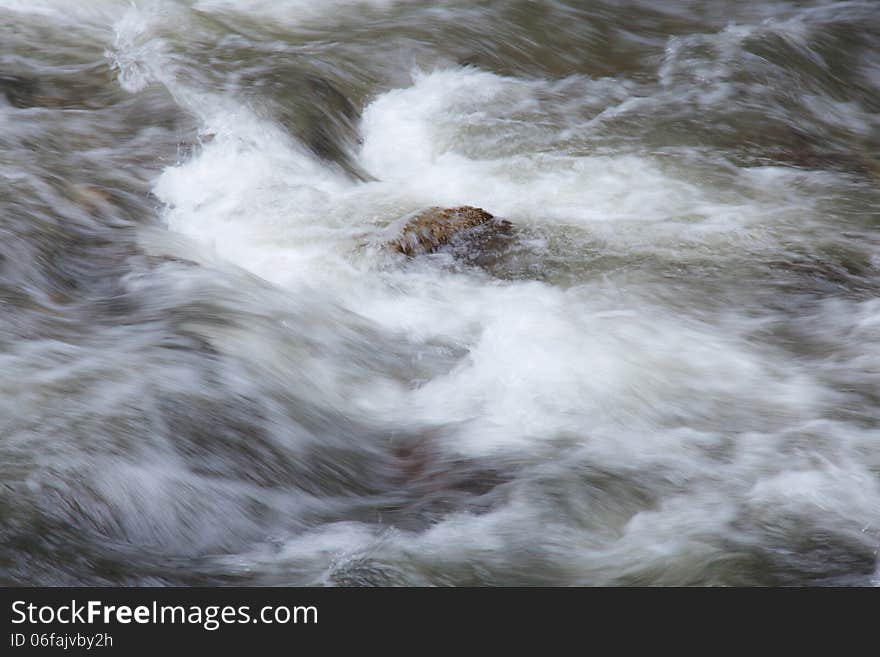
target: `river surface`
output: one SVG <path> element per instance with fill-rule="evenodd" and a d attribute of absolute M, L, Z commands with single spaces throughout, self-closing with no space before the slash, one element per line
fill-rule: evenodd
<path fill-rule="evenodd" d="M 419 0 L 0 0 L 0 583 L 8 585 L 873 585 L 880 581 L 880 2 L 830 2 Z M 464 260 L 450 249 L 410 258 L 381 246 L 389 226 L 422 207 L 475 205 L 512 222 L 517 232 L 502 251 Z"/>

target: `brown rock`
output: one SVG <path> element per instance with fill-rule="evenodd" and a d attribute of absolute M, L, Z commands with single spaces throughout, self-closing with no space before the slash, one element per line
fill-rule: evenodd
<path fill-rule="evenodd" d="M 448 244 L 473 237 L 480 241 L 485 242 L 487 236 L 500 235 L 510 235 L 514 226 L 508 221 L 497 218 L 483 209 L 469 206 L 462 206 L 454 208 L 431 207 L 405 218 L 390 228 L 396 235 L 386 242 L 389 247 L 408 256 L 431 253 Z"/>

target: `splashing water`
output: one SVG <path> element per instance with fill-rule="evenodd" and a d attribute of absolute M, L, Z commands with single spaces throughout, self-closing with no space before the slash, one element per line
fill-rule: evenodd
<path fill-rule="evenodd" d="M 0 333 L 0 581 L 7 584 L 552 584 L 877 584 L 880 523 L 880 14 L 872 2 L 813 3 L 637 2 L 424 2 L 420 0 L 68 2 L 0 0 Z M 410 259 L 381 246 L 382 236 L 402 218 L 425 207 L 479 206 L 515 224 L 516 235 L 504 249 L 469 261 L 448 248 Z"/>

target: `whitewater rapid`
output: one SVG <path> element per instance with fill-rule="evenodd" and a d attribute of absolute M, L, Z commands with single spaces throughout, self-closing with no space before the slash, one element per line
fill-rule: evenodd
<path fill-rule="evenodd" d="M 0 387 L 5 581 L 44 583 L 453 584 L 876 584 L 880 525 L 880 243 L 877 231 L 877 149 L 880 17 L 870 3 L 792 5 L 773 1 L 730 17 L 722 3 L 671 3 L 668 13 L 642 6 L 634 19 L 615 5 L 554 2 L 534 17 L 524 3 L 292 2 L 17 3 L 3 0 L 0 10 L 25 36 L 3 66 L 41 59 L 27 50 L 29 30 L 76 30 L 56 43 L 58 61 L 40 61 L 48 75 L 78 75 L 63 53 L 77 53 L 99 90 L 75 108 L 1 107 L 3 201 L 33 260 L 4 251 L 6 295 Z M 426 206 L 481 206 L 518 227 L 513 249 L 485 267 L 462 262 L 446 251 L 410 259 L 381 247 L 381 238 L 395 221 Z M 422 20 L 444 32 L 472 22 L 484 40 L 470 57 L 422 31 Z M 840 28 L 854 30 L 851 79 L 843 82 L 826 46 Z M 59 270 L 80 282 L 50 293 Z M 548 25 L 559 25 L 565 46 L 553 51 Z M 587 50 L 595 60 L 584 70 L 575 65 Z M 602 42 L 620 49 L 602 61 Z"/>

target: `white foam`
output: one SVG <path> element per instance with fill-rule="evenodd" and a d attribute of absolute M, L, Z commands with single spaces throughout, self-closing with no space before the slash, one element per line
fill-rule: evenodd
<path fill-rule="evenodd" d="M 168 205 L 168 226 L 216 249 L 219 254 L 281 286 L 318 286 L 335 302 L 414 340 L 439 339 L 468 347 L 472 354 L 458 369 L 405 397 L 383 385 L 365 389 L 355 400 L 360 407 L 405 423 L 469 420 L 454 449 L 477 453 L 504 445 L 521 447 L 537 436 L 662 420 L 668 414 L 695 412 L 710 414 L 722 398 L 796 414 L 813 393 L 794 369 L 770 371 L 765 355 L 735 337 L 719 337 L 712 326 L 684 321 L 645 306 L 646 299 L 611 286 L 593 286 L 567 293 L 539 283 L 501 284 L 444 274 L 433 267 L 383 270 L 358 253 L 358 244 L 371 229 L 419 206 L 470 204 L 486 207 L 523 225 L 581 225 L 622 246 L 648 249 L 746 236 L 757 218 L 773 217 L 773 204 L 740 196 L 732 202 L 691 181 L 674 178 L 646 159 L 631 156 L 576 157 L 564 154 L 493 157 L 492 148 L 508 136 L 493 132 L 495 108 L 505 101 L 524 108 L 536 102 L 530 84 L 471 69 L 416 74 L 412 87 L 387 92 L 369 105 L 364 114 L 362 163 L 380 181 L 358 185 L 324 167 L 272 125 L 239 108 L 233 119 L 211 125 L 217 136 L 196 159 L 164 172 L 154 190 Z M 484 126 L 485 158 L 462 155 L 463 129 Z M 623 314 L 602 315 L 620 308 L 620 299 L 636 305 Z M 675 409 L 679 399 L 689 399 L 692 409 Z M 697 214 L 703 222 L 680 220 Z"/>
<path fill-rule="evenodd" d="M 383 93 L 364 108 L 360 162 L 378 181 L 358 183 L 319 163 L 296 142 L 246 108 L 229 106 L 208 120 L 217 137 L 192 161 L 164 171 L 154 192 L 167 204 L 167 225 L 296 295 L 307 287 L 323 296 L 328 308 L 345 308 L 413 346 L 435 340 L 467 352 L 452 369 L 413 386 L 392 380 L 326 351 L 313 356 L 302 376 L 269 348 L 249 356 L 293 382 L 312 377 L 312 394 L 366 423 L 417 432 L 424 427 L 444 427 L 431 450 L 451 455 L 539 465 L 558 450 L 574 450 L 596 467 L 657 474 L 656 493 L 676 485 L 691 491 L 650 510 L 600 509 L 609 524 L 587 535 L 565 523 L 588 523 L 593 512 L 549 524 L 537 500 L 524 498 L 483 516 L 453 515 L 420 536 L 396 533 L 380 538 L 361 527 L 337 526 L 292 539 L 283 555 L 253 556 L 259 562 L 324 564 L 330 574 L 364 558 L 400 563 L 425 555 L 450 567 L 479 557 L 496 569 L 515 568 L 516 558 L 500 547 L 525 532 L 540 536 L 538 551 L 550 563 L 564 552 L 570 580 L 601 584 L 657 568 L 659 581 L 684 582 L 692 564 L 728 559 L 725 546 L 701 536 L 740 540 L 728 527 L 744 510 L 730 500 L 748 498 L 756 514 L 778 503 L 781 514 L 810 515 L 809 484 L 828 491 L 837 514 L 848 504 L 858 505 L 837 527 L 841 535 L 852 536 L 856 521 L 874 515 L 877 490 L 856 491 L 867 475 L 858 468 L 840 470 L 805 463 L 803 473 L 776 476 L 777 450 L 799 426 L 840 446 L 865 438 L 845 424 L 816 423 L 843 398 L 818 372 L 754 339 L 755 321 L 734 308 L 727 313 L 697 312 L 661 289 L 621 275 L 590 277 L 567 289 L 538 282 L 497 281 L 475 272 L 451 272 L 431 258 L 405 263 L 364 246 L 381 226 L 426 205 L 480 205 L 523 226 L 546 231 L 578 229 L 611 251 L 668 257 L 682 264 L 711 252 L 714 261 L 742 258 L 742 251 L 775 253 L 786 230 L 810 225 L 817 201 L 804 190 L 803 180 L 823 184 L 823 176 L 768 167 L 727 174 L 723 186 L 643 156 L 573 153 L 521 117 L 541 111 L 546 82 L 515 80 L 468 68 L 415 73 L 412 86 Z M 864 307 L 859 326 L 871 333 L 875 311 Z M 333 544 L 351 540 L 351 551 L 332 551 Z M 376 348 L 364 337 L 364 352 Z M 357 369 L 357 384 L 345 383 Z M 223 342 L 234 351 L 234 336 Z"/>
<path fill-rule="evenodd" d="M 224 103 L 204 114 L 209 130 L 218 136 L 195 160 L 165 172 L 156 186 L 156 193 L 173 208 L 168 215 L 169 226 L 214 246 L 228 258 L 266 278 L 282 284 L 297 276 L 319 276 L 341 267 L 357 244 L 352 237 L 386 224 L 409 211 L 430 205 L 478 205 L 521 224 L 588 227 L 601 239 L 622 248 L 661 249 L 687 241 L 755 240 L 754 226 L 779 220 L 784 187 L 773 198 L 731 197 L 664 171 L 655 161 L 632 155 L 572 156 L 563 151 L 535 153 L 529 149 L 528 132 L 521 148 L 511 154 L 509 145 L 524 128 L 510 117 L 541 106 L 536 97 L 545 85 L 514 80 L 479 71 L 459 69 L 416 74 L 412 87 L 390 91 L 374 100 L 364 111 L 361 163 L 379 182 L 356 185 L 316 163 L 300 146 L 245 109 Z"/>

